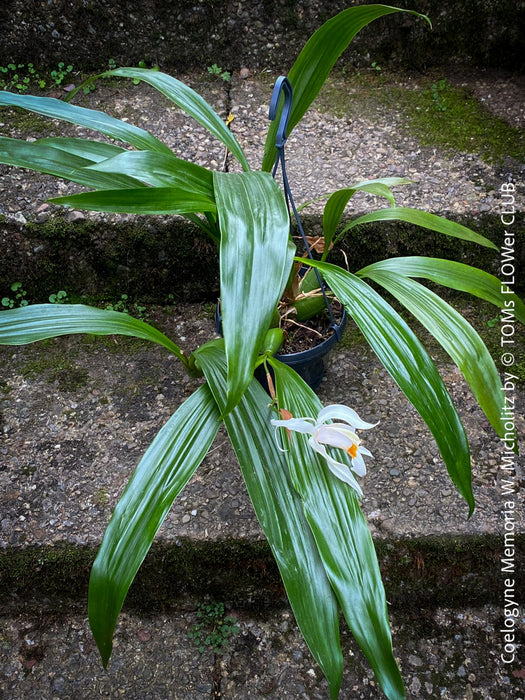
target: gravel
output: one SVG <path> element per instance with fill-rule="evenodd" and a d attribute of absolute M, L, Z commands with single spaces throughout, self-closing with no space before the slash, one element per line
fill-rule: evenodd
<path fill-rule="evenodd" d="M 423 147 L 403 130 L 402 115 L 385 108 L 384 112 L 370 109 L 366 99 L 354 83 L 339 75 L 336 80 L 338 89 L 348 96 L 348 115 L 338 116 L 342 106 L 331 105 L 329 97 L 314 104 L 287 141 L 287 166 L 294 196 L 298 204 L 361 180 L 388 176 L 407 177 L 414 183 L 396 189 L 396 203 L 439 213 L 476 215 L 485 212 L 496 212 L 499 205 L 496 191 L 501 181 L 501 169 L 485 162 L 475 153 L 444 152 L 432 147 Z M 225 149 L 199 125 L 147 85 L 132 86 L 125 82 L 107 85 L 100 82 L 95 92 L 75 97 L 75 104 L 104 111 L 150 131 L 174 150 L 175 154 L 212 169 L 223 169 Z M 235 74 L 230 85 L 196 74 L 175 76 L 198 91 L 224 119 L 230 112 L 235 117 L 230 127 L 244 149 L 252 167 L 260 167 L 268 123 L 268 107 L 275 74 L 265 73 L 254 75 L 248 71 L 244 79 Z M 0 165 L 0 212 L 10 221 L 32 220 L 40 213 L 38 209 L 49 197 L 81 191 L 79 186 Z M 458 74 L 453 83 L 468 86 L 490 111 L 518 127 L 524 127 L 523 100 L 525 87 L 520 76 L 483 73 Z M 37 138 L 50 135 L 86 136 L 91 133 L 86 129 L 48 120 L 50 131 L 32 130 L 17 118 L 13 129 L 9 113 L 0 112 L 0 133 L 13 137 Z M 392 75 L 391 84 L 411 89 L 423 89 L 424 79 L 400 75 L 397 80 Z M 363 194 L 353 202 L 348 213 L 365 211 L 373 199 Z M 88 218 L 103 221 L 122 220 L 123 216 L 83 213 Z M 514 163 L 511 174 L 518 178 L 524 167 Z M 228 168 L 235 171 L 239 166 L 230 154 Z M 322 204 L 317 203 L 307 210 L 312 213 L 320 213 Z"/>
<path fill-rule="evenodd" d="M 238 620 L 239 629 L 220 656 L 207 647 L 200 653 L 187 635 L 198 621 L 194 610 L 183 610 L 170 615 L 139 617 L 129 613 L 122 614 L 116 633 L 114 652 L 107 671 L 103 670 L 84 616 L 79 614 L 32 617 L 21 615 L 4 619 L 0 647 L 0 693 L 7 700 L 63 699 L 76 695 L 86 700 L 102 697 L 125 697 L 131 700 L 192 700 L 266 698 L 270 700 L 327 700 L 328 686 L 312 659 L 288 608 L 261 618 L 249 616 L 240 611 L 227 611 Z M 440 608 L 413 616 L 392 615 L 394 648 L 405 682 L 408 699 L 439 698 L 446 700 L 523 700 L 523 669 L 509 667 L 500 660 L 498 625 L 492 608 L 466 608 L 462 611 Z M 363 656 L 347 632 L 342 633 L 345 664 L 341 698 L 375 700 L 383 696 Z"/>
<path fill-rule="evenodd" d="M 401 120 L 388 112 L 382 114 L 366 112 L 366 103 L 361 110 L 359 91 L 354 87 L 345 86 L 351 107 L 348 117 L 343 118 L 333 113 L 329 106 L 314 107 L 294 130 L 287 141 L 286 150 L 287 170 L 293 194 L 297 204 L 312 201 L 322 195 L 364 180 L 385 177 L 405 177 L 413 181 L 411 185 L 395 187 L 396 205 L 427 209 L 435 213 L 478 214 L 486 207 L 491 211 L 494 202 L 493 169 L 476 156 L 466 153 L 445 154 L 432 147 L 423 147 L 403 130 Z M 268 106 L 271 95 L 271 80 L 266 84 L 258 80 L 236 81 L 232 87 L 232 113 L 237 117 L 231 127 L 250 157 L 250 162 L 261 163 L 265 135 L 268 125 Z M 369 195 L 361 194 L 353 199 L 347 210 L 348 214 L 364 213 L 375 200 Z M 321 214 L 325 202 L 313 202 L 306 211 L 313 214 Z"/>

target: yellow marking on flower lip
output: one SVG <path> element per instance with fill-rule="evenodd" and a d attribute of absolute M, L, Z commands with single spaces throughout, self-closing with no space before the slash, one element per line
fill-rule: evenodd
<path fill-rule="evenodd" d="M 358 449 L 356 444 L 352 444 L 347 450 L 348 454 L 353 458 L 356 458 L 358 453 Z"/>

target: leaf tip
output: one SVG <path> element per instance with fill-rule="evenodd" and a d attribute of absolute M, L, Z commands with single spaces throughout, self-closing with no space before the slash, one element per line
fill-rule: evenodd
<path fill-rule="evenodd" d="M 234 395 L 228 394 L 227 398 L 226 403 L 223 410 L 221 411 L 219 419 L 222 421 L 235 409 L 239 402 L 241 397 Z"/>
<path fill-rule="evenodd" d="M 99 651 L 101 658 L 104 670 L 107 670 L 109 660 L 111 656 L 113 646 L 111 642 L 108 644 L 104 644 L 98 645 Z"/>

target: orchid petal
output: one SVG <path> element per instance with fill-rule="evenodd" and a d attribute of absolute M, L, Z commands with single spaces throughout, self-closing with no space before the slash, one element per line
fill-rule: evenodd
<path fill-rule="evenodd" d="M 358 429 L 369 429 L 375 427 L 377 423 L 373 424 L 363 421 L 354 410 L 344 405 L 335 404 L 326 407 L 321 410 L 318 415 L 318 423 L 325 422 L 328 420 L 341 420 Z"/>
<path fill-rule="evenodd" d="M 289 419 L 272 419 L 271 424 L 276 427 L 283 427 L 287 429 L 287 430 L 291 430 L 305 434 L 309 434 L 311 435 L 314 431 L 314 425 L 309 420 L 311 419 L 295 418 Z"/>
<path fill-rule="evenodd" d="M 347 484 L 353 489 L 354 489 L 360 498 L 363 498 L 363 493 L 357 481 L 351 472 L 347 465 L 341 463 L 331 457 L 328 453 L 324 445 L 315 442 L 314 438 L 310 438 L 309 443 L 313 450 L 320 454 L 325 459 L 330 470 L 337 478 Z"/>
<path fill-rule="evenodd" d="M 357 475 L 361 477 L 365 476 L 366 472 L 366 466 L 361 453 L 364 451 L 360 448 L 355 458 L 352 458 L 352 469 Z"/>
<path fill-rule="evenodd" d="M 360 445 L 360 440 L 354 432 L 337 424 L 331 424 L 319 427 L 315 432 L 315 436 L 318 441 L 322 443 L 330 446 L 347 450 L 353 446 L 351 445 Z"/>

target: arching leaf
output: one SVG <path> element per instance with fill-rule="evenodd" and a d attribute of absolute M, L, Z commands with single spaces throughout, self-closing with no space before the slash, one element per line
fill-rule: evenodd
<path fill-rule="evenodd" d="M 310 37 L 290 70 L 288 77 L 293 89 L 293 106 L 288 125 L 288 136 L 301 119 L 319 92 L 336 61 L 361 29 L 379 17 L 398 12 L 406 12 L 429 21 L 424 15 L 408 10 L 376 4 L 349 7 L 326 22 Z M 270 171 L 274 165 L 276 154 L 275 141 L 280 111 L 272 123 L 266 141 L 262 169 Z"/>
<path fill-rule="evenodd" d="M 331 264 L 311 261 L 304 261 L 308 264 L 319 268 L 328 284 L 354 320 L 379 359 L 421 416 L 433 434 L 451 478 L 460 493 L 468 503 L 470 515 L 475 507 L 471 483 L 471 471 L 469 447 L 465 432 L 453 403 L 433 362 L 411 329 L 393 308 L 373 289 L 360 278 Z"/>
<path fill-rule="evenodd" d="M 246 171 L 250 169 L 243 151 L 234 136 L 225 123 L 213 109 L 201 96 L 188 86 L 173 77 L 156 70 L 125 67 L 106 72 L 103 76 L 119 76 L 142 80 L 157 89 L 203 126 L 213 135 L 222 142 L 237 159 Z"/>
<path fill-rule="evenodd" d="M 190 194 L 202 194 L 213 200 L 213 190 L 212 173 L 207 169 L 177 157 L 149 151 L 125 151 L 113 157 L 105 159 L 90 166 L 90 170 L 105 173 L 121 173 L 141 181 L 155 187 L 176 187 L 184 189 Z"/>
<path fill-rule="evenodd" d="M 195 193 L 189 194 L 186 189 L 179 187 L 145 187 L 138 189 L 116 190 L 102 190 L 95 192 L 87 192 L 74 195 L 52 198 L 48 201 L 54 203 L 91 211 L 116 212 L 146 215 L 178 214 L 212 212 L 216 210 L 215 202 L 209 197 L 203 194 Z"/>
<path fill-rule="evenodd" d="M 382 286 L 403 304 L 438 341 L 460 369 L 483 411 L 500 437 L 504 437 L 506 430 L 501 416 L 502 384 L 494 362 L 483 342 L 476 331 L 455 309 L 433 292 L 414 280 L 403 277 L 393 272 L 376 270 L 367 275 L 374 281 Z"/>
<path fill-rule="evenodd" d="M 403 207 L 396 207 L 378 210 L 361 216 L 354 220 L 344 228 L 340 235 L 360 225 L 372 222 L 394 220 L 407 222 L 442 234 L 468 241 L 474 242 L 480 245 L 498 250 L 497 246 L 485 237 L 460 224 L 439 216 L 420 210 Z"/>
<path fill-rule="evenodd" d="M 360 270 L 356 274 L 361 277 L 365 277 L 377 270 L 382 271 L 390 271 L 408 277 L 423 278 L 450 288 L 468 293 L 483 299 L 495 305 L 501 309 L 506 308 L 509 302 L 518 320 L 525 324 L 525 305 L 522 300 L 496 277 L 482 270 L 463 263 L 443 259 L 417 256 L 399 257 L 377 262 Z"/>
<path fill-rule="evenodd" d="M 93 160 L 54 147 L 40 142 L 29 142 L 0 136 L 0 163 L 26 168 L 59 177 L 96 189 L 132 188 L 145 187 L 141 182 L 122 174 L 110 175 L 87 170 L 87 167 L 93 164 Z"/>
<path fill-rule="evenodd" d="M 148 448 L 131 477 L 113 513 L 91 571 L 88 608 L 90 625 L 101 655 L 105 667 L 112 652 L 112 639 L 117 619 L 129 588 L 173 502 L 203 460 L 214 439 L 220 425 L 219 412 L 207 385 L 203 385 L 189 397 L 162 428 Z"/>
<path fill-rule="evenodd" d="M 333 239 L 345 208 L 350 200 L 356 192 L 363 191 L 378 196 L 386 198 L 394 208 L 395 202 L 394 196 L 390 188 L 393 186 L 407 184 L 411 181 L 404 178 L 396 178 L 392 177 L 368 181 L 364 181 L 332 193 L 329 198 L 325 206 L 323 214 L 323 231 L 325 242 L 325 253 L 322 258 L 325 259 L 329 249 L 330 244 Z"/>
<path fill-rule="evenodd" d="M 165 347 L 186 363 L 186 357 L 177 345 L 158 330 L 141 320 L 120 312 L 100 309 L 80 304 L 37 304 L 15 309 L 10 309 L 0 312 L 0 345 L 23 345 L 58 336 L 73 334 L 114 335 L 125 335 L 144 339 Z"/>
<path fill-rule="evenodd" d="M 59 119 L 95 130 L 117 140 L 124 141 L 142 150 L 151 150 L 172 154 L 171 150 L 164 144 L 148 132 L 142 129 L 110 116 L 98 110 L 89 109 L 73 105 L 54 98 L 15 94 L 5 91 L 0 91 L 0 105 L 19 107 L 55 119 Z"/>

